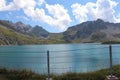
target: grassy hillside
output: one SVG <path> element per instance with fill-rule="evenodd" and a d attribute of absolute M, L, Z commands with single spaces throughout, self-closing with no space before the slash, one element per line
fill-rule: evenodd
<path fill-rule="evenodd" d="M 40 40 L 35 37 L 31 37 L 27 35 L 23 35 L 22 33 L 19 33 L 11 29 L 9 29 L 5 27 L 2 25 L 0 25 L 0 45 L 17 45 L 30 44 L 35 44 L 40 43 Z"/>
<path fill-rule="evenodd" d="M 52 75 L 50 76 L 54 79 L 52 80 L 106 80 L 106 76 L 109 75 L 109 69 L 103 69 L 98 71 L 86 73 L 68 73 L 60 75 Z M 42 75 L 31 72 L 33 71 L 28 71 L 24 70 L 20 71 L 14 70 L 0 69 L 0 80 L 46 80 L 47 75 L 46 77 L 46 75 Z M 113 71 L 115 71 L 112 73 L 120 79 L 120 65 L 115 66 L 113 67 Z"/>
<path fill-rule="evenodd" d="M 85 43 L 90 42 L 88 43 L 98 42 L 102 42 L 106 44 L 113 43 L 120 43 L 120 23 L 114 23 L 104 22 L 103 20 L 99 19 L 95 21 L 87 21 L 77 25 L 69 27 L 67 30 L 61 33 L 51 33 L 47 31 L 43 28 L 42 27 L 37 25 L 38 26 L 33 27 L 29 25 L 27 25 L 21 22 L 13 23 L 10 21 L 4 20 L 0 20 L 0 45 L 18 45 L 35 44 L 52 44 L 69 43 Z M 108 42 L 111 41 L 113 42 Z"/>
<path fill-rule="evenodd" d="M 105 41 L 107 42 L 103 42 L 102 44 L 120 44 L 120 41 Z"/>
<path fill-rule="evenodd" d="M 2 25 L 0 25 L 0 45 L 24 45 L 28 44 L 26 45 L 31 44 L 53 44 L 60 43 L 64 43 L 66 42 L 62 39 L 63 37 L 63 35 L 62 34 L 56 35 L 58 34 L 50 34 L 50 37 L 45 39 L 46 38 L 39 38 L 34 35 L 29 35 L 20 33 L 12 29 Z"/>

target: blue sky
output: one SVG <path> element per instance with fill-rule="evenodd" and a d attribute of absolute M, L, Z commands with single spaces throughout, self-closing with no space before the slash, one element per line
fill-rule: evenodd
<path fill-rule="evenodd" d="M 22 21 L 23 23 L 32 25 L 33 27 L 36 25 L 42 26 L 45 29 L 50 32 L 56 33 L 65 31 L 68 27 L 81 23 L 87 21 L 91 21 L 95 20 L 99 18 L 104 20 L 105 21 L 113 22 L 116 23 L 120 22 L 120 1 L 118 0 L 0 0 L 0 19 L 3 20 L 9 20 L 13 22 Z"/>

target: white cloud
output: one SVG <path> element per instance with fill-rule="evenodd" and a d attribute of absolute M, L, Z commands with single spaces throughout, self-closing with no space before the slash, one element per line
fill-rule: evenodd
<path fill-rule="evenodd" d="M 39 20 L 50 25 L 54 27 L 60 31 L 63 31 L 67 29 L 67 26 L 71 21 L 69 14 L 68 14 L 66 9 L 61 5 L 57 4 L 53 5 L 46 4 L 46 8 L 48 11 L 49 15 L 46 14 L 44 9 L 40 8 L 33 9 L 35 8 L 32 7 L 24 8 L 24 12 L 27 16 L 31 17 L 35 20 Z"/>
<path fill-rule="evenodd" d="M 72 6 L 71 6 L 73 14 L 75 17 L 77 19 L 81 22 L 91 19 L 93 20 L 99 18 L 100 18 L 106 21 L 113 22 L 118 22 L 118 18 L 115 16 L 115 12 L 114 7 L 117 6 L 118 3 L 114 1 L 110 0 L 97 0 L 96 3 L 89 2 L 85 5 L 77 4 L 79 3 L 72 4 Z"/>
<path fill-rule="evenodd" d="M 59 26 L 57 27 L 62 29 L 60 30 L 65 30 L 67 25 L 71 22 L 71 19 L 69 15 L 67 10 L 61 5 L 57 4 L 53 5 L 50 5 L 46 4 L 46 8 L 47 8 L 49 13 L 53 16 L 53 21 L 52 25 Z"/>
<path fill-rule="evenodd" d="M 21 10 L 19 9 L 23 10 L 23 11 L 26 16 L 31 18 L 35 20 L 38 20 L 50 25 L 50 26 L 54 26 L 56 28 L 60 31 L 62 31 L 66 30 L 70 22 L 72 21 L 68 13 L 68 11 L 63 5 L 57 4 L 52 4 L 54 5 L 46 4 L 48 3 L 44 1 L 46 0 L 14 0 L 11 2 L 7 2 L 7 0 L 0 0 L 0 11 L 6 11 Z M 80 20 L 78 21 L 83 22 L 89 20 L 94 20 L 98 18 L 100 18 L 106 21 L 115 22 L 120 22 L 120 16 L 116 15 L 115 16 L 115 12 L 114 7 L 116 7 L 118 3 L 114 1 L 110 0 L 97 0 L 95 3 L 91 2 L 86 3 L 85 5 L 80 5 L 82 4 L 76 3 L 71 5 L 73 15 L 75 16 L 76 20 Z M 46 6 L 43 8 L 41 8 L 43 4 Z"/>
<path fill-rule="evenodd" d="M 28 15 L 31 15 L 29 16 L 36 20 L 39 20 L 49 24 L 52 25 L 52 23 L 55 23 L 51 21 L 53 21 L 52 17 L 49 16 L 45 14 L 45 13 L 44 9 L 41 9 L 38 8 L 34 9 L 30 9 L 31 12 L 32 10 L 32 13 Z M 26 13 L 26 16 L 29 12 L 29 10 L 27 11 L 26 9 L 25 11 L 26 11 L 28 12 L 24 12 Z"/>
<path fill-rule="evenodd" d="M 34 9 L 33 7 L 29 7 L 24 9 L 24 13 L 28 16 L 34 18 L 32 19 L 43 21 L 43 22 L 55 27 L 56 28 L 60 31 L 63 31 L 67 29 L 67 26 L 71 21 L 69 14 L 68 14 L 66 9 L 61 5 L 57 4 L 53 5 L 46 4 L 46 8 L 48 11 L 50 15 L 48 15 L 46 14 L 44 9 L 40 8 L 42 9 L 38 8 Z"/>
<path fill-rule="evenodd" d="M 60 31 L 63 31 L 67 29 L 67 25 L 71 22 L 71 19 L 68 13 L 67 9 L 63 8 L 65 7 L 59 4 L 51 5 L 50 5 L 45 2 L 45 0 L 36 0 L 38 1 L 32 0 L 13 0 L 13 2 L 10 2 L 7 6 L 6 4 L 6 0 L 0 0 L 0 11 L 6 11 L 17 10 L 22 9 L 23 11 L 27 16 L 32 18 L 32 19 L 41 21 L 55 27 L 56 28 Z M 40 5 L 45 4 L 46 6 L 47 11 L 48 9 L 48 13 L 46 13 L 45 9 L 41 8 L 38 8 L 36 7 L 37 5 L 42 6 Z"/>
<path fill-rule="evenodd" d="M 5 6 L 6 2 L 5 0 L 0 0 L 0 11 L 4 10 L 4 9 L 6 5 Z"/>
<path fill-rule="evenodd" d="M 88 9 L 87 11 L 86 6 L 82 6 L 81 4 L 76 3 L 71 6 L 73 10 L 74 11 L 72 11 L 74 16 L 75 16 L 76 19 L 79 19 L 80 22 L 83 22 L 88 20 L 88 18 L 86 14 L 88 13 Z"/>
<path fill-rule="evenodd" d="M 117 2 L 115 2 L 110 0 L 98 0 L 96 4 L 97 4 L 97 8 L 96 9 L 97 10 L 97 14 L 96 15 L 97 15 L 96 17 L 101 18 L 106 21 L 105 21 L 116 22 L 116 20 L 115 20 L 114 12 L 115 12 L 114 8 L 117 5 Z M 97 14 L 98 14 L 98 15 Z"/>
<path fill-rule="evenodd" d="M 120 18 L 120 14 L 116 17 L 119 18 Z"/>
<path fill-rule="evenodd" d="M 97 19 L 96 16 L 97 16 L 96 9 L 96 4 L 91 2 L 90 2 L 86 4 L 86 9 L 88 10 L 87 17 L 88 15 L 90 19 Z"/>
<path fill-rule="evenodd" d="M 13 6 L 15 5 L 11 2 L 7 5 L 6 4 L 6 0 L 0 0 L 0 11 L 4 11 L 11 10 L 15 10 L 17 8 Z"/>
<path fill-rule="evenodd" d="M 34 0 L 24 0 L 26 1 L 20 0 L 13 0 L 13 2 L 10 2 L 7 6 L 6 1 L 7 0 L 0 0 L 0 11 L 8 11 L 15 10 L 23 8 L 23 9 L 29 7 L 35 7 L 36 3 Z"/>
<path fill-rule="evenodd" d="M 40 6 L 45 3 L 45 0 L 38 0 L 38 5 Z"/>
<path fill-rule="evenodd" d="M 24 8 L 31 7 L 35 7 L 36 3 L 35 0 L 23 0 L 25 1 L 21 0 L 13 0 L 14 5 L 19 8 Z"/>

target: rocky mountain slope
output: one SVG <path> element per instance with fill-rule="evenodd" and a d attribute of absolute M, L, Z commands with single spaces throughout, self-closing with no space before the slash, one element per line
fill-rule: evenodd
<path fill-rule="evenodd" d="M 7 44 L 6 45 L 10 44 L 14 45 L 23 44 L 36 44 L 57 43 L 68 43 L 85 42 L 97 42 L 114 41 L 119 41 L 120 43 L 120 23 L 114 23 L 104 22 L 103 20 L 99 19 L 95 21 L 90 21 L 84 22 L 82 23 L 68 28 L 65 32 L 61 33 L 51 33 L 47 31 L 40 26 L 36 25 L 37 26 L 33 27 L 29 25 L 24 24 L 23 22 L 19 22 L 13 23 L 10 21 L 4 20 L 0 20 L 0 44 L 3 45 Z"/>
<path fill-rule="evenodd" d="M 10 21 L 4 20 L 0 20 L 0 45 L 17 45 L 32 44 L 43 44 L 58 43 L 64 43 L 63 40 L 60 39 L 60 37 L 58 37 L 58 39 L 55 38 L 58 36 L 62 36 L 61 35 L 51 34 L 47 31 L 41 27 L 37 25 L 38 26 L 33 27 L 29 25 L 27 25 L 21 22 L 13 23 Z"/>
<path fill-rule="evenodd" d="M 0 20 L 0 24 L 8 28 L 20 33 L 27 35 L 35 35 L 35 36 L 44 38 L 48 37 L 49 32 L 44 29 L 41 27 L 37 25 L 38 26 L 33 27 L 29 25 L 27 25 L 21 22 L 12 23 L 11 21 L 4 20 Z"/>
<path fill-rule="evenodd" d="M 16 31 L 15 31 L 12 29 L 10 29 L 2 25 L 0 25 L 0 45 L 18 45 L 29 44 L 34 43 L 34 44 L 39 42 L 40 41 L 36 38 L 30 37 L 32 36 L 25 35 Z"/>
<path fill-rule="evenodd" d="M 73 26 L 69 28 L 68 29 L 67 31 L 63 32 L 64 36 L 64 39 L 68 42 L 80 42 L 78 41 L 83 42 L 102 42 L 111 40 L 112 41 L 120 41 L 120 23 L 114 23 L 104 22 L 103 20 L 99 19 L 95 21 L 89 21 Z"/>

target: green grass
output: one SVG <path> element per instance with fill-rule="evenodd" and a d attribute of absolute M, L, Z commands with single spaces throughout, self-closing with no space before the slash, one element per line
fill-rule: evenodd
<path fill-rule="evenodd" d="M 120 44 L 120 41 L 105 41 L 107 42 L 103 42 L 102 44 Z"/>
<path fill-rule="evenodd" d="M 6 27 L 2 25 L 0 25 L 0 45 L 22 45 L 37 44 L 54 44 L 61 43 L 65 43 L 64 39 L 63 41 L 62 39 L 63 35 L 61 34 L 59 35 L 53 34 L 49 35 L 52 36 L 48 39 L 40 39 L 33 35 L 29 36 L 31 35 L 26 35 L 15 31 Z M 1 37 L 2 35 L 2 39 Z"/>
<path fill-rule="evenodd" d="M 67 73 L 59 75 L 52 75 L 50 76 L 54 79 L 52 80 L 106 80 L 106 76 L 109 75 L 109 69 L 103 69 L 98 71 L 86 73 Z M 9 70 L 2 68 L 4 69 L 0 69 L 0 80 L 46 80 L 47 75 L 45 75 L 37 74 L 31 71 L 24 70 L 20 71 L 16 70 Z M 120 79 L 120 65 L 115 66 L 113 67 L 113 71 L 115 71 L 112 73 Z"/>
<path fill-rule="evenodd" d="M 42 44 L 43 40 L 37 38 L 37 37 L 21 34 L 23 33 L 19 33 L 11 29 L 9 29 L 2 25 L 0 25 L 0 36 L 2 36 L 2 39 L 0 39 L 0 45 L 19 45 L 32 44 Z"/>

